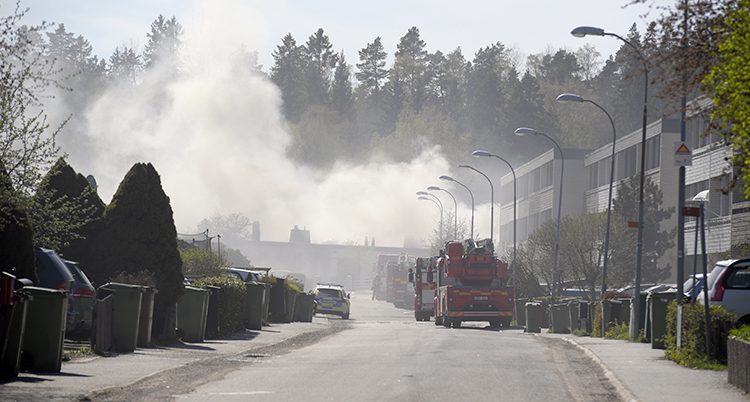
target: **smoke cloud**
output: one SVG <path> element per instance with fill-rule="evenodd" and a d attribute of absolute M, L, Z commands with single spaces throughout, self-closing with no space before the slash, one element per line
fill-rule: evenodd
<path fill-rule="evenodd" d="M 296 224 L 310 229 L 313 241 L 362 241 L 365 236 L 376 239 L 378 245 L 402 246 L 405 239 L 425 240 L 436 226 L 439 218 L 437 208 L 431 203 L 417 200 L 414 192 L 436 183 L 436 177 L 449 171 L 449 164 L 437 148 L 427 148 L 408 163 L 393 163 L 382 157 L 355 165 L 339 163 L 331 170 L 319 171 L 295 164 L 285 155 L 291 139 L 280 111 L 281 99 L 279 90 L 264 75 L 249 70 L 241 48 L 253 49 L 252 30 L 248 35 L 248 21 L 263 21 L 260 15 L 234 2 L 197 2 L 193 16 L 183 22 L 185 34 L 181 55 L 181 73 L 176 75 L 168 68 L 148 69 L 135 89 L 125 85 L 111 85 L 98 97 L 84 115 L 74 116 L 82 130 L 74 132 L 67 130 L 59 140 L 71 163 L 79 172 L 96 175 L 102 199 L 108 202 L 128 169 L 136 162 L 152 162 L 160 174 L 165 191 L 170 198 L 178 231 L 192 232 L 200 220 L 218 213 L 240 212 L 252 219 L 261 221 L 263 240 L 288 241 L 289 230 Z"/>

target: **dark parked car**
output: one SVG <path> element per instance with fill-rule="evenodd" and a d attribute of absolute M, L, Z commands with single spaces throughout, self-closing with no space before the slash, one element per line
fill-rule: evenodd
<path fill-rule="evenodd" d="M 87 334 L 91 331 L 93 319 L 93 312 L 96 300 L 96 290 L 84 273 L 77 262 L 64 260 L 65 264 L 74 278 L 74 282 L 71 294 L 69 300 L 69 307 L 67 317 L 67 322 L 66 333 L 70 334 L 83 335 Z"/>
<path fill-rule="evenodd" d="M 39 281 L 38 286 L 45 288 L 63 290 L 71 292 L 73 287 L 74 279 L 72 275 L 60 257 L 53 250 L 35 247 L 36 265 Z"/>

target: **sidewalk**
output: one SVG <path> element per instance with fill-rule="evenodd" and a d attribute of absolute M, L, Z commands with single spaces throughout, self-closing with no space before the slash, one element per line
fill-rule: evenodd
<path fill-rule="evenodd" d="M 541 336 L 561 339 L 578 347 L 604 369 L 607 376 L 625 400 L 652 401 L 750 401 L 750 395 L 746 395 L 738 389 L 727 383 L 727 371 L 696 370 L 680 366 L 664 357 L 664 350 L 652 349 L 650 344 L 634 343 L 626 341 L 558 334 L 542 333 Z"/>
<path fill-rule="evenodd" d="M 204 359 L 236 355 L 254 349 L 282 342 L 287 339 L 306 333 L 323 330 L 330 326 L 326 318 L 315 317 L 312 323 L 273 324 L 260 331 L 247 331 L 234 339 L 208 340 L 201 343 L 193 343 L 170 347 L 139 348 L 133 353 L 119 355 L 115 357 L 103 357 L 97 356 L 64 362 L 60 373 L 39 374 L 21 373 L 17 380 L 0 384 L 0 400 L 74 400 L 79 399 L 92 392 L 108 388 L 125 386 L 160 372 Z"/>

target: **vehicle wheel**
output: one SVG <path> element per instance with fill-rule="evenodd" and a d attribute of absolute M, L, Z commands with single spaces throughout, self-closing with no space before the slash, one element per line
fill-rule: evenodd
<path fill-rule="evenodd" d="M 438 316 L 436 316 L 435 319 L 435 325 L 438 326 L 442 325 L 443 323 L 442 318 Z"/>
<path fill-rule="evenodd" d="M 491 329 L 499 329 L 501 325 L 501 324 L 500 320 L 496 319 L 492 319 L 494 320 L 490 320 L 489 323 Z"/>
<path fill-rule="evenodd" d="M 451 320 L 450 318 L 443 316 L 442 321 L 443 326 L 447 328 L 451 328 L 452 325 Z"/>
<path fill-rule="evenodd" d="M 460 328 L 462 323 L 460 319 L 453 319 L 452 322 L 452 327 L 455 328 Z"/>
<path fill-rule="evenodd" d="M 503 328 L 510 328 L 511 324 L 511 318 L 503 318 L 502 320 L 501 318 L 500 324 L 501 324 Z"/>
<path fill-rule="evenodd" d="M 349 314 L 348 312 L 342 315 L 342 319 L 347 320 L 349 319 Z"/>

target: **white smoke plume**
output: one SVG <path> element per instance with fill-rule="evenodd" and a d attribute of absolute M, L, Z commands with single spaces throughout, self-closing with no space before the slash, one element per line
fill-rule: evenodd
<path fill-rule="evenodd" d="M 83 120 L 83 132 L 66 132 L 61 141 L 70 163 L 81 173 L 96 175 L 103 201 L 108 202 L 128 169 L 136 162 L 151 162 L 160 173 L 165 191 L 170 198 L 178 231 L 193 231 L 199 221 L 217 213 L 241 212 L 251 219 L 260 221 L 264 240 L 286 241 L 293 225 L 306 226 L 311 232 L 313 241 L 361 241 L 366 236 L 376 239 L 378 245 L 402 246 L 405 239 L 426 239 L 436 226 L 439 215 L 435 205 L 416 199 L 415 192 L 437 182 L 437 176 L 449 172 L 449 164 L 436 148 L 427 149 L 408 163 L 373 161 L 355 165 L 337 164 L 331 171 L 321 172 L 294 164 L 285 154 L 291 140 L 282 118 L 280 92 L 268 79 L 242 65 L 239 48 L 253 49 L 252 34 L 247 22 L 263 20 L 254 11 L 232 2 L 198 2 L 193 17 L 184 21 L 185 35 L 181 53 L 182 73 L 176 76 L 167 70 L 152 69 L 146 72 L 135 90 L 122 86 L 109 87 L 84 115 L 72 117 Z"/>

